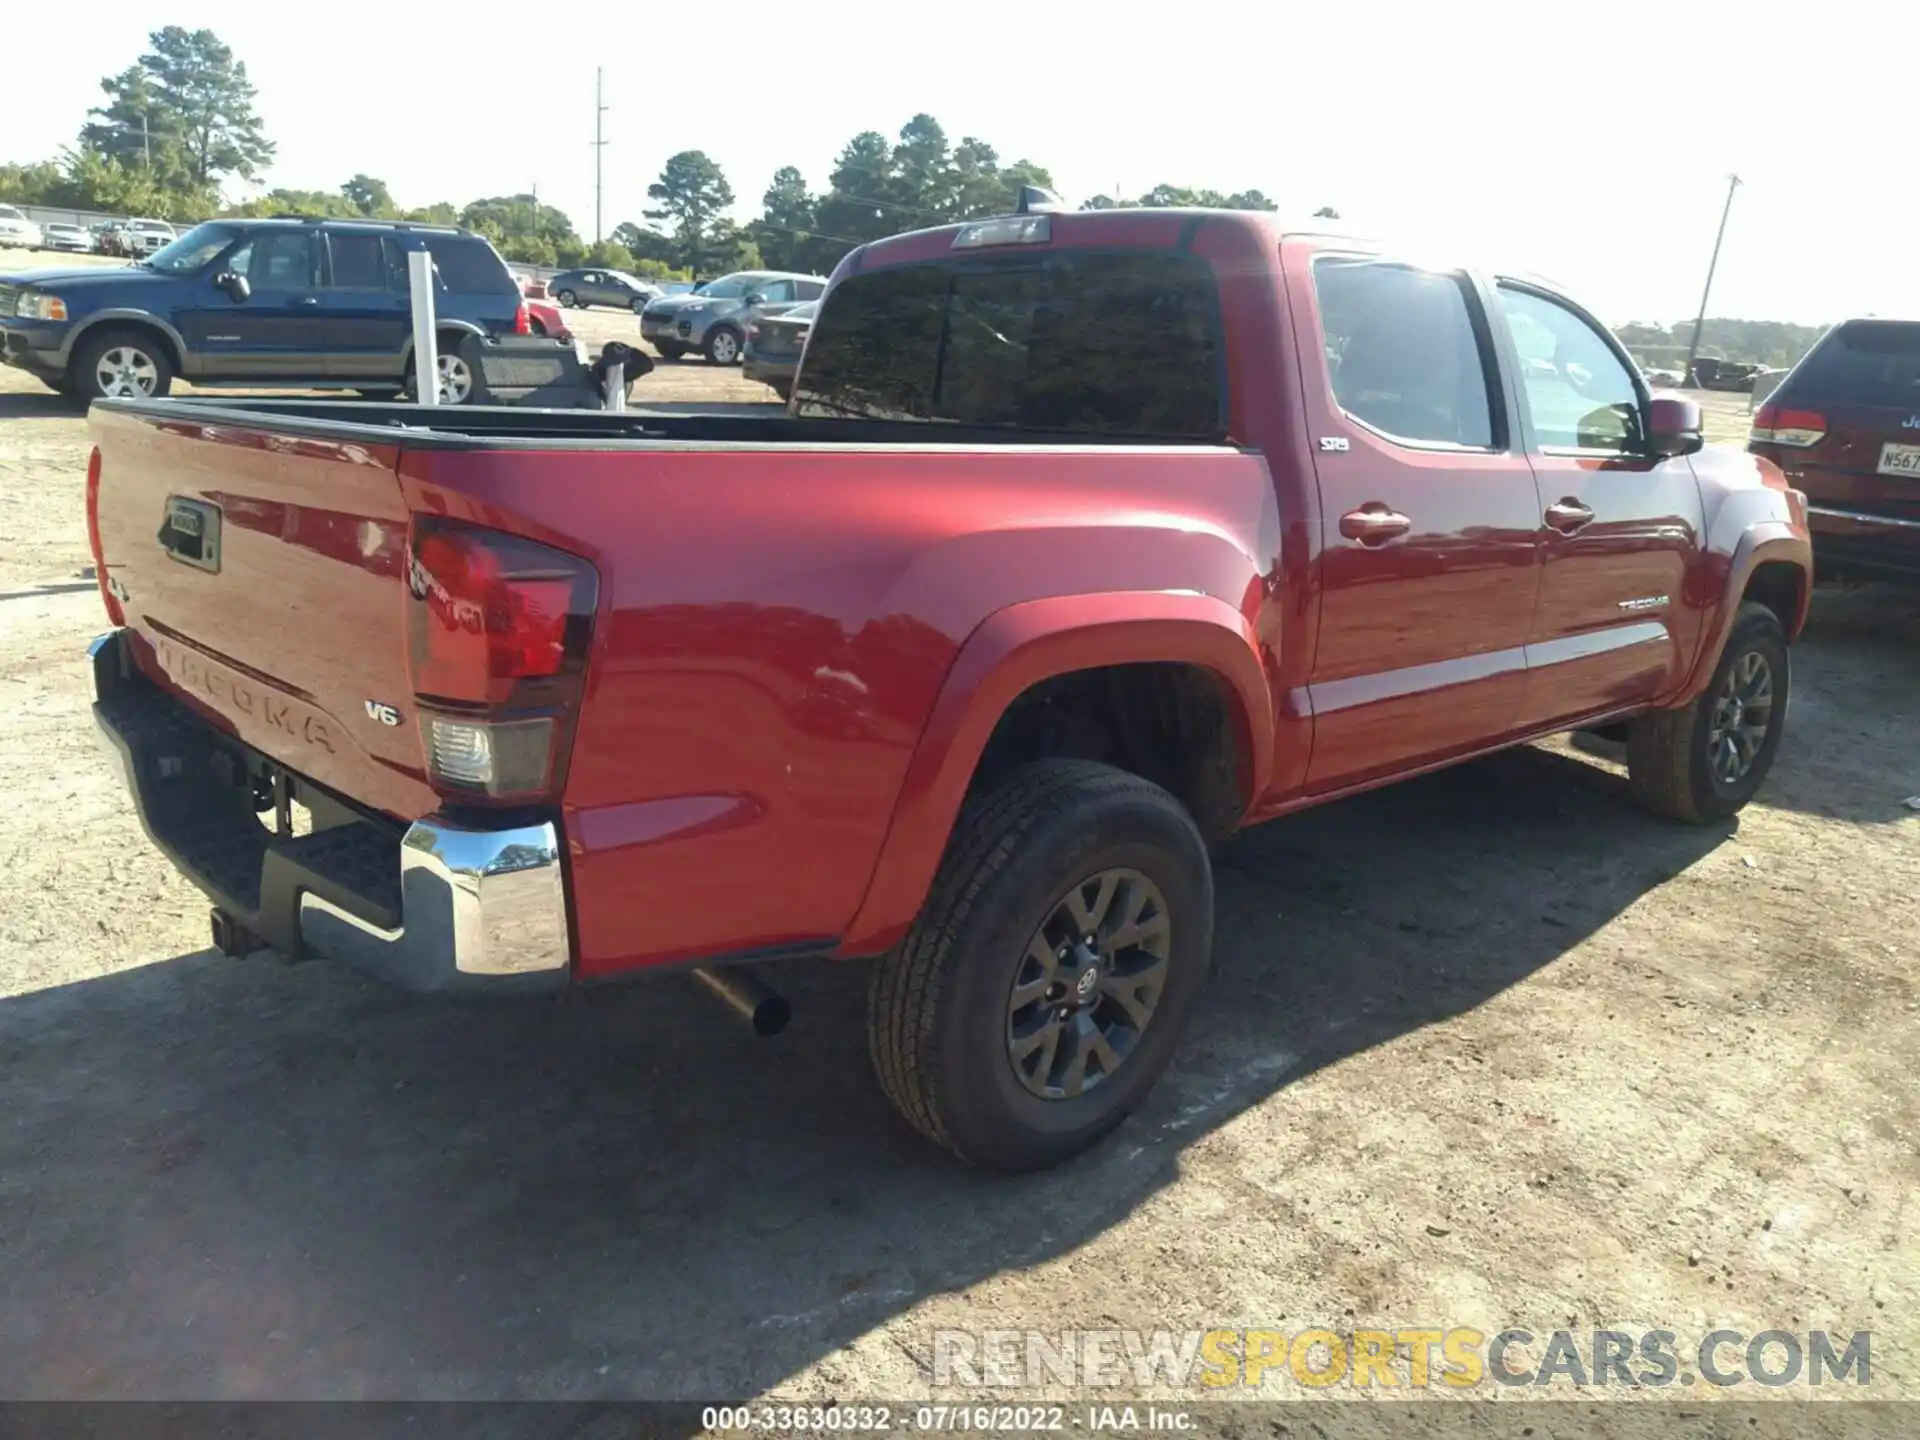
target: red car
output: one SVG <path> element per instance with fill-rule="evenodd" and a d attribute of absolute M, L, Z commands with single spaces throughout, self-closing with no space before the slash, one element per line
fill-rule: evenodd
<path fill-rule="evenodd" d="M 1817 343 L 1755 412 L 1748 449 L 1780 465 L 1791 483 L 1807 494 L 1816 561 L 1823 576 L 1857 576 L 1920 583 L 1920 322 L 1854 318 L 1834 327 Z"/>
<path fill-rule="evenodd" d="M 1209 843 L 1242 826 L 1563 730 L 1619 726 L 1636 795 L 1677 821 L 1721 821 L 1752 799 L 1778 747 L 1811 572 L 1804 504 L 1769 460 L 1702 447 L 1698 406 L 1648 395 L 1620 344 L 1571 299 L 1524 276 L 1430 268 L 1371 245 L 1289 233 L 1270 215 L 1124 210 L 1023 214 L 883 239 L 848 256 L 823 303 L 785 416 L 555 414 L 217 400 L 96 403 L 87 520 L 111 631 L 93 645 L 98 715 L 153 839 L 213 901 L 220 947 L 341 957 L 422 989 L 539 990 L 692 968 L 768 1030 L 784 1017 L 753 964 L 798 955 L 869 960 L 872 1059 L 886 1093 L 920 1132 L 963 1156 L 1013 1170 L 1058 1162 L 1117 1126 L 1165 1068 L 1207 972 L 1213 921 Z"/>
<path fill-rule="evenodd" d="M 530 332 L 536 335 L 543 335 L 562 340 L 572 340 L 572 334 L 565 324 L 560 310 L 551 304 L 530 299 L 523 299 L 523 304 L 528 314 Z"/>

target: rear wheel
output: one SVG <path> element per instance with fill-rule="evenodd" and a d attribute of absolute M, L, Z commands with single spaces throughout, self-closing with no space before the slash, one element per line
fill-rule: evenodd
<path fill-rule="evenodd" d="M 168 352 L 150 335 L 142 331 L 114 330 L 89 337 L 78 349 L 71 373 L 75 396 L 89 401 L 101 398 L 153 398 L 168 395 L 174 372 Z"/>
<path fill-rule="evenodd" d="M 739 332 L 728 326 L 722 325 L 713 328 L 706 337 L 703 348 L 706 358 L 713 364 L 727 366 L 739 362 L 741 354 L 741 337 Z"/>
<path fill-rule="evenodd" d="M 963 1158 L 1011 1171 L 1057 1164 L 1098 1142 L 1143 1099 L 1167 1064 L 1208 968 L 1212 929 L 1212 878 L 1205 844 L 1192 819 L 1171 795 L 1139 777 L 1093 762 L 1061 760 L 1025 767 L 963 812 L 924 910 L 904 942 L 874 967 L 869 994 L 869 1040 L 875 1071 L 894 1106 L 924 1135 Z"/>
<path fill-rule="evenodd" d="M 1789 656 L 1784 632 L 1776 615 L 1764 605 L 1748 602 L 1741 606 L 1710 683 L 1703 694 L 1686 707 L 1650 713 L 1631 722 L 1627 737 L 1629 776 L 1637 798 L 1655 813 L 1692 824 L 1729 819 L 1749 802 L 1765 780 L 1782 738 L 1790 690 Z"/>
<path fill-rule="evenodd" d="M 574 308 L 577 304 L 577 295 L 570 289 L 563 289 L 556 293 L 555 298 L 560 306 L 564 308 Z"/>

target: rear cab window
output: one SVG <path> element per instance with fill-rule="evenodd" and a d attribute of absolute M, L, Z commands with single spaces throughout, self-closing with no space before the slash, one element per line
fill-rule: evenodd
<path fill-rule="evenodd" d="M 1832 330 L 1816 344 L 1774 395 L 1773 399 L 1841 404 L 1920 411 L 1920 322 L 1851 319 Z"/>
<path fill-rule="evenodd" d="M 807 416 L 919 421 L 1012 429 L 1213 442 L 1225 438 L 1227 410 L 1218 288 L 1207 261 L 1170 250 L 1064 250 L 900 265 L 848 276 L 822 305 L 795 388 L 796 413 Z"/>

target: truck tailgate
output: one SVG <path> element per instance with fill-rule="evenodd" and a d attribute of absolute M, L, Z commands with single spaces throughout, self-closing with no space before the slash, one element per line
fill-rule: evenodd
<path fill-rule="evenodd" d="M 404 820 L 431 813 L 438 801 L 425 781 L 417 727 L 393 722 L 392 707 L 411 697 L 403 606 L 408 552 L 408 513 L 396 472 L 399 447 L 302 438 L 241 426 L 154 418 L 95 408 L 91 421 L 100 456 L 97 521 L 107 589 L 121 604 L 141 669 L 248 745 L 331 790 Z"/>

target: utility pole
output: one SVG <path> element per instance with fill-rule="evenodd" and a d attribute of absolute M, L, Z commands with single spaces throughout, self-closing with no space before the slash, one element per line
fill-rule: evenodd
<path fill-rule="evenodd" d="M 608 142 L 604 139 L 602 118 L 609 107 L 603 102 L 602 93 L 603 69 L 596 67 L 596 105 L 594 146 L 595 150 L 595 245 L 599 245 L 603 239 L 602 194 L 602 161 L 604 149 Z"/>
<path fill-rule="evenodd" d="M 1738 174 L 1729 174 L 1729 187 L 1706 278 L 1697 318 L 1690 337 L 1689 347 L 1683 374 L 1683 383 L 1689 385 L 1695 384 L 1694 367 L 1697 358 L 1714 275 L 1735 190 L 1742 183 Z"/>
<path fill-rule="evenodd" d="M 149 172 L 151 171 L 151 159 L 150 140 L 147 113 L 143 110 L 141 115 L 142 123 L 143 152 L 145 169 Z"/>

